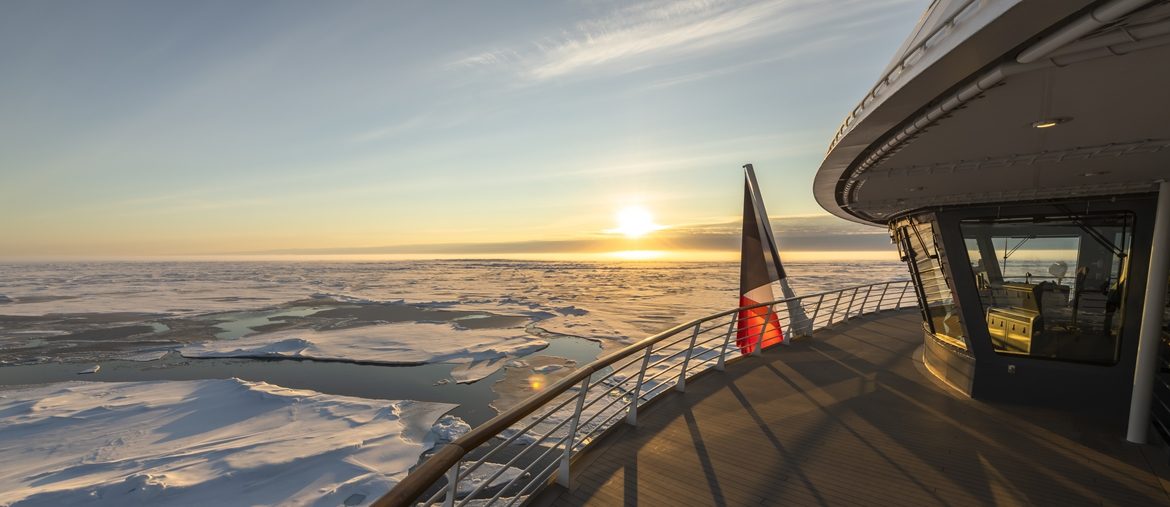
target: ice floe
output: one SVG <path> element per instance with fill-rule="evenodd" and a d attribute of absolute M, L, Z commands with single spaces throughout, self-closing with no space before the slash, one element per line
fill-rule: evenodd
<path fill-rule="evenodd" d="M 124 383 L 74 382 L 6 391 L 0 401 L 0 505 L 275 505 L 365 505 L 391 489 L 430 447 L 465 430 L 466 423 L 445 414 L 454 404 L 377 400 L 330 395 L 229 378 L 225 380 L 135 382 Z"/>
<path fill-rule="evenodd" d="M 452 378 L 458 383 L 470 383 L 475 382 L 489 376 L 510 362 L 507 357 L 494 357 L 480 360 L 468 360 L 457 365 L 451 372 Z"/>
<path fill-rule="evenodd" d="M 460 374 L 468 379 L 493 371 L 503 365 L 503 361 L 494 361 L 485 366 L 476 363 L 510 356 L 527 354 L 547 347 L 546 341 L 527 336 L 523 330 L 518 328 L 462 330 L 449 323 L 428 323 L 406 322 L 331 330 L 293 330 L 253 335 L 233 340 L 213 340 L 182 347 L 179 351 L 185 357 L 197 358 L 218 357 L 290 358 L 345 361 L 398 365 L 433 363 L 455 363 L 468 364 Z"/>
<path fill-rule="evenodd" d="M 119 358 L 122 360 L 140 362 L 147 362 L 161 359 L 173 350 L 173 348 L 166 348 L 168 349 L 150 350 L 132 354 Z"/>
<path fill-rule="evenodd" d="M 465 463 L 461 464 L 460 471 L 461 476 L 456 489 L 456 497 L 462 497 L 470 494 L 491 480 L 491 484 L 479 489 L 479 494 L 491 493 L 493 489 L 507 484 L 518 477 L 529 475 L 518 468 L 496 463 L 485 462 L 470 470 L 471 464 Z"/>
<path fill-rule="evenodd" d="M 466 422 L 458 417 L 450 415 L 443 415 L 432 427 L 432 434 L 435 435 L 437 443 L 448 443 L 462 436 L 471 430 L 470 425 Z"/>

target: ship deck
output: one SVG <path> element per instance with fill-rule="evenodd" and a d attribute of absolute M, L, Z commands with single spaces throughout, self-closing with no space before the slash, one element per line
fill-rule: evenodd
<path fill-rule="evenodd" d="M 573 467 L 572 488 L 550 487 L 533 503 L 537 505 L 904 505 L 1170 505 L 1170 485 L 1165 452 L 1161 447 L 1128 444 L 1117 424 L 1084 414 L 1072 416 L 1033 407 L 995 405 L 976 401 L 950 389 L 927 374 L 921 361 L 922 330 L 918 312 L 900 311 L 865 317 L 815 333 L 813 337 L 729 364 L 726 372 L 712 372 L 688 382 L 686 394 L 672 393 L 639 412 L 639 426 L 618 428 L 580 457 Z"/>

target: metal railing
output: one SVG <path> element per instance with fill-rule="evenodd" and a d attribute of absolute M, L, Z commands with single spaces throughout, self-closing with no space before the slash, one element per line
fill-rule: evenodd
<path fill-rule="evenodd" d="M 760 355 L 766 327 L 762 324 L 777 316 L 787 343 L 793 338 L 864 314 L 918 305 L 911 281 L 889 281 L 763 303 L 724 311 L 681 324 L 593 361 L 438 450 L 373 505 L 379 506 L 432 505 L 457 506 L 510 505 L 521 504 L 553 480 L 568 487 L 572 460 L 623 418 L 628 425 L 636 425 L 638 409 L 670 390 L 685 391 L 687 379 L 712 369 L 722 371 L 726 363 L 742 356 L 745 351 Z M 767 307 L 765 319 L 746 317 L 741 327 L 740 312 Z M 799 306 L 799 320 L 794 323 L 788 313 Z M 743 326 L 747 338 L 734 340 Z"/>

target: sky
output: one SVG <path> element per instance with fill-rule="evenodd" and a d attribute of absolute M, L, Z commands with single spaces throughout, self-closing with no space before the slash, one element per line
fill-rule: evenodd
<path fill-rule="evenodd" d="M 928 0 L 753 1 L 749 2 L 568 0 L 525 2 L 97 1 L 17 0 L 0 5 L 0 258 L 239 255 L 401 254 L 405 255 L 558 254 L 661 250 L 730 252 L 736 249 L 745 163 L 753 162 L 783 250 L 889 250 L 884 232 L 830 218 L 812 199 L 812 180 L 834 130 L 878 76 L 917 21 Z M 617 216 L 631 209 L 650 215 L 653 227 L 638 239 L 624 233 Z"/>

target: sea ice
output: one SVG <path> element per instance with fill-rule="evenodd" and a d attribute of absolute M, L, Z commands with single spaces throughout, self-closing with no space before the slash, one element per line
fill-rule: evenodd
<path fill-rule="evenodd" d="M 507 357 L 495 357 L 481 360 L 470 360 L 459 364 L 452 370 L 451 374 L 457 383 L 473 383 L 491 375 L 509 362 Z"/>
<path fill-rule="evenodd" d="M 551 373 L 566 367 L 565 365 L 559 364 L 548 364 L 540 367 L 532 368 L 532 371 L 539 374 L 544 374 Z"/>
<path fill-rule="evenodd" d="M 395 485 L 427 449 L 461 431 L 465 423 L 447 415 L 438 428 L 432 427 L 454 404 L 377 400 L 323 394 L 234 379 L 220 380 L 134 382 L 123 383 L 72 382 L 4 392 L 0 403 L 0 505 L 260 505 L 335 505 L 371 502 Z"/>
<path fill-rule="evenodd" d="M 126 361 L 145 362 L 153 361 L 161 359 L 174 349 L 172 348 L 168 348 L 166 349 L 152 350 L 144 351 L 132 354 L 119 358 Z"/>
<path fill-rule="evenodd" d="M 548 342 L 527 336 L 520 328 L 462 330 L 448 323 L 427 323 L 405 322 L 332 330 L 295 330 L 257 334 L 233 340 L 214 340 L 182 347 L 179 351 L 185 357 L 199 358 L 218 357 L 299 358 L 404 365 L 430 363 L 470 363 L 458 374 L 466 379 L 481 378 L 504 365 L 503 361 L 490 361 L 487 366 L 476 363 L 510 356 L 527 354 L 546 347 Z"/>
<path fill-rule="evenodd" d="M 496 488 L 504 485 L 516 478 L 527 474 L 518 468 L 496 463 L 485 462 L 469 472 L 470 464 L 466 463 L 461 464 L 460 479 L 456 489 L 456 495 L 460 497 L 468 495 L 485 483 L 494 475 L 500 474 L 491 480 L 491 484 L 480 490 L 480 494 L 490 492 L 492 488 Z"/>
<path fill-rule="evenodd" d="M 462 436 L 471 430 L 470 425 L 459 417 L 448 415 L 443 415 L 432 427 L 432 433 L 435 435 L 437 443 L 448 443 L 453 441 Z"/>
<path fill-rule="evenodd" d="M 78 371 L 78 374 L 95 374 L 99 372 L 100 370 L 100 365 L 95 365 L 91 367 L 80 371 Z"/>
<path fill-rule="evenodd" d="M 601 342 L 607 349 L 652 335 L 678 323 L 733 305 L 738 301 L 736 263 L 644 263 L 489 261 L 342 262 L 163 262 L 0 264 L 0 278 L 6 282 L 0 321 L 6 316 L 42 316 L 45 330 L 56 324 L 49 314 L 86 315 L 97 327 L 99 319 L 122 313 L 121 326 L 167 319 L 196 318 L 219 312 L 240 312 L 275 308 L 308 298 L 326 303 L 360 305 L 399 302 L 417 307 L 527 317 L 534 326 L 551 333 L 582 337 Z M 802 295 L 860 283 L 905 278 L 905 266 L 895 261 L 842 262 L 788 263 L 793 288 Z M 15 326 L 0 330 L 0 338 L 12 336 Z M 185 341 L 182 336 L 167 336 L 163 339 Z M 34 352 L 20 361 L 33 361 Z M 91 328 L 74 326 L 70 332 Z"/>

